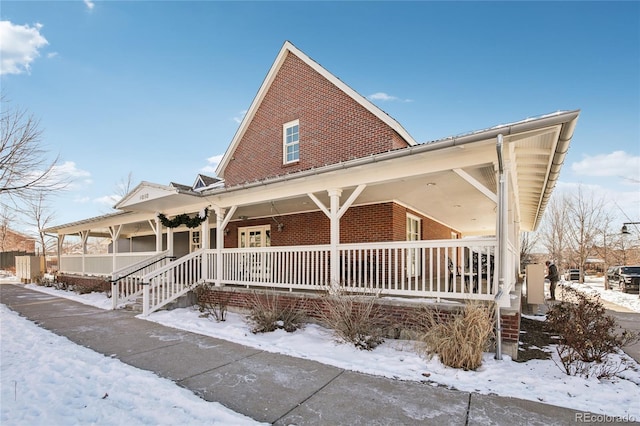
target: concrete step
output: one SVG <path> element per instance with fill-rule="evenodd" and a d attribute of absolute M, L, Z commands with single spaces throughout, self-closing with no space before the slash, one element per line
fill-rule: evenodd
<path fill-rule="evenodd" d="M 197 301 L 196 294 L 192 291 L 190 291 L 175 300 L 160 308 L 160 310 L 171 310 L 181 308 L 189 307 L 195 305 Z M 143 297 L 139 296 L 135 301 L 127 304 L 122 308 L 125 310 L 139 313 L 143 313 Z"/>

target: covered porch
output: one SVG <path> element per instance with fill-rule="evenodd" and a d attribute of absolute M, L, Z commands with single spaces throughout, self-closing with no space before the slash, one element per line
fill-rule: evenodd
<path fill-rule="evenodd" d="M 295 291 L 314 291 L 337 285 L 351 291 L 373 290 L 383 296 L 494 300 L 501 306 L 508 306 L 519 274 L 519 232 L 536 229 L 555 184 L 579 113 L 569 111 L 479 132 L 227 188 L 222 182 L 196 189 L 178 185 L 166 186 L 143 182 L 116 205 L 122 212 L 50 229 L 60 235 L 103 236 L 112 239 L 111 252 L 103 255 L 60 255 L 60 272 L 111 276 L 118 289 L 114 293 L 114 308 L 121 301 L 144 292 L 146 315 L 200 282 L 207 282 L 217 286 L 272 287 Z M 186 213 L 195 218 L 204 211 L 209 213 L 196 228 L 162 226 L 159 213 L 170 219 Z M 122 250 L 124 239 L 129 241 L 128 250 Z"/>

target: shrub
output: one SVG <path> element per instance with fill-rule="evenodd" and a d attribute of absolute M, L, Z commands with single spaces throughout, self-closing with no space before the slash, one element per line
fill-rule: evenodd
<path fill-rule="evenodd" d="M 320 322 L 332 330 L 337 341 L 354 344 L 356 348 L 364 350 L 372 350 L 384 341 L 385 329 L 385 318 L 376 302 L 378 295 L 371 292 L 356 295 L 352 294 L 347 294 L 342 290 L 335 290 L 324 296 L 316 306 Z"/>
<path fill-rule="evenodd" d="M 213 302 L 208 302 L 205 296 L 209 291 L 209 285 L 202 283 L 195 287 L 194 292 L 196 296 L 196 302 L 199 310 L 202 314 L 201 316 L 209 318 L 213 317 L 217 322 L 226 321 L 226 315 L 228 308 L 229 301 L 231 296 L 229 292 L 219 292 L 217 300 Z"/>
<path fill-rule="evenodd" d="M 278 294 L 268 290 L 266 293 L 260 293 L 254 292 L 251 302 L 252 308 L 247 320 L 250 324 L 252 333 L 262 333 L 274 331 L 278 329 L 283 329 L 288 332 L 292 332 L 302 327 L 307 316 L 305 310 L 295 305 L 285 304 L 281 303 Z"/>
<path fill-rule="evenodd" d="M 563 369 L 567 375 L 595 376 L 599 378 L 611 377 L 624 369 L 622 365 L 614 366 L 609 359 L 609 355 L 615 354 L 623 347 L 638 341 L 639 334 L 625 330 L 620 333 L 615 333 L 618 328 L 615 318 L 607 314 L 598 296 L 588 296 L 574 288 L 566 287 L 564 295 L 564 300 L 551 306 L 547 314 L 547 321 L 552 329 L 560 336 L 559 344 L 556 349 Z"/>
<path fill-rule="evenodd" d="M 450 314 L 448 319 L 444 319 L 439 311 L 424 307 L 417 316 L 416 323 L 415 337 L 418 342 L 418 351 L 429 358 L 437 354 L 444 365 L 455 368 L 461 368 L 465 370 L 476 370 L 482 363 L 483 354 L 494 337 L 494 305 L 487 305 L 475 302 L 467 302 L 465 306 L 461 311 Z"/>

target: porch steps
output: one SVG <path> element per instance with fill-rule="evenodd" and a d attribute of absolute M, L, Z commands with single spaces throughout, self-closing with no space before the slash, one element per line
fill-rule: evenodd
<path fill-rule="evenodd" d="M 197 301 L 195 293 L 193 291 L 189 291 L 161 308 L 158 310 L 171 310 L 181 308 L 190 307 L 196 304 Z M 143 297 L 141 294 L 136 300 L 125 305 L 122 309 L 138 313 L 143 313 Z"/>

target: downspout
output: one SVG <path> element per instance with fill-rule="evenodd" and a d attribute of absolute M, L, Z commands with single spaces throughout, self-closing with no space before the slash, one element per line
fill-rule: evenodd
<path fill-rule="evenodd" d="M 496 321 L 495 325 L 496 343 L 496 350 L 495 359 L 502 360 L 502 334 L 500 308 L 499 300 L 503 292 L 505 276 L 504 271 L 504 267 L 506 259 L 506 230 L 504 224 L 505 220 L 506 194 L 505 195 L 506 183 L 504 174 L 503 153 L 503 135 L 498 133 L 496 146 L 497 152 L 499 173 L 498 196 L 498 221 L 497 225 L 498 255 L 497 261 L 498 267 L 498 275 L 499 285 L 497 294 L 495 296 Z"/>

